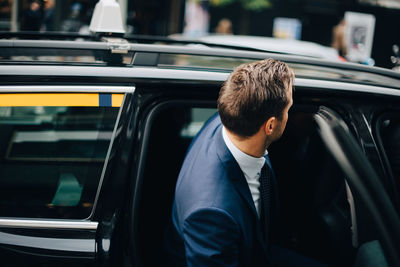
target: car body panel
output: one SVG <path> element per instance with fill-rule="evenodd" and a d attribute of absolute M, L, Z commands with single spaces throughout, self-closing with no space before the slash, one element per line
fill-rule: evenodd
<path fill-rule="evenodd" d="M 159 157 L 152 157 L 164 146 L 173 145 L 172 137 L 178 135 L 183 144 L 188 145 L 192 134 L 172 131 L 178 122 L 182 123 L 190 117 L 193 108 L 215 109 L 219 89 L 233 69 L 214 65 L 215 60 L 223 59 L 229 61 L 232 66 L 239 62 L 260 59 L 271 56 L 306 69 L 307 73 L 299 74 L 295 81 L 295 111 L 290 115 L 315 114 L 323 105 L 335 111 L 347 130 L 343 132 L 356 140 L 349 146 L 338 143 L 346 155 L 351 154 L 352 148 L 358 146 L 366 161 L 377 174 L 375 178 L 381 182 L 378 192 L 372 190 L 366 194 L 377 205 L 385 193 L 390 207 L 385 211 L 394 216 L 393 225 L 397 225 L 396 198 L 398 190 L 386 190 L 396 183 L 385 177 L 385 166 L 371 129 L 375 124 L 375 118 L 388 111 L 399 112 L 400 90 L 400 74 L 382 69 L 279 54 L 233 50 L 220 48 L 131 44 L 131 62 L 117 66 L 104 64 L 94 65 L 82 62 L 78 65 L 60 62 L 13 61 L 8 59 L 0 60 L 0 94 L 74 93 L 105 94 L 120 94 L 124 96 L 112 133 L 111 140 L 97 186 L 94 204 L 89 216 L 81 220 L 34 218 L 0 218 L 0 251 L 9 259 L 21 258 L 18 267 L 28 263 L 45 265 L 51 258 L 53 264 L 62 263 L 68 266 L 148 266 L 144 250 L 154 248 L 154 259 L 159 252 L 161 237 L 157 235 L 158 243 L 143 243 L 151 233 L 141 231 L 145 223 L 151 228 L 153 221 L 140 221 L 144 216 L 162 216 L 167 211 L 148 207 L 143 199 L 151 198 L 144 189 L 149 182 L 148 171 L 156 168 L 152 164 Z M 84 44 L 72 42 L 68 43 L 47 41 L 42 44 L 38 41 L 33 47 L 73 49 L 98 49 L 110 53 L 108 45 L 94 43 Z M 398 260 L 391 249 L 397 246 L 397 231 L 392 232 L 384 214 L 374 214 L 384 223 L 378 227 L 392 234 L 393 240 L 383 240 L 384 251 L 389 251 L 388 260 L 396 264 Z M 363 215 L 367 214 L 359 204 L 360 199 L 356 193 L 359 186 L 349 183 L 355 197 L 355 213 Z M 3 47 L 18 46 L 27 50 L 32 44 L 30 40 L 18 43 L 14 41 L 0 42 Z M 185 153 L 177 154 L 178 146 L 168 151 L 160 151 L 168 154 L 165 160 L 175 160 L 174 157 L 183 157 Z M 172 62 L 159 63 L 160 55 L 173 55 Z M 370 236 L 360 229 L 360 243 L 365 243 Z M 371 238 L 376 239 L 379 235 L 372 231 Z M 180 61 L 191 56 L 193 61 Z M 4 260 L 10 267 L 15 262 Z M 343 74 L 348 74 L 347 78 L 336 78 Z M 375 228 L 375 223 L 368 222 L 369 227 Z M 328 77 L 332 72 L 341 75 Z M 327 123 L 328 127 L 334 127 L 334 123 Z M 291 204 L 297 201 L 287 199 Z M 158 124 L 163 127 L 154 129 Z M 296 130 L 300 134 L 302 127 Z M 148 215 L 146 209 L 152 210 Z"/>

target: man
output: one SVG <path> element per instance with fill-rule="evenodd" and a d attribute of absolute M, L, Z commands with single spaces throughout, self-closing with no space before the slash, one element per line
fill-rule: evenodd
<path fill-rule="evenodd" d="M 338 24 L 332 29 L 332 42 L 331 47 L 332 47 L 337 50 L 340 56 L 344 58 L 346 57 L 347 53 L 346 34 L 346 23 L 344 18 L 342 18 Z"/>
<path fill-rule="evenodd" d="M 40 29 L 41 22 L 42 18 L 41 1 L 39 0 L 31 0 L 29 6 L 26 10 L 24 10 L 21 20 L 21 31 L 39 31 Z"/>
<path fill-rule="evenodd" d="M 265 60 L 241 65 L 234 70 L 221 89 L 218 101 L 218 115 L 213 116 L 205 125 L 193 141 L 186 156 L 177 182 L 172 214 L 172 224 L 168 232 L 169 265 L 174 266 L 270 266 L 272 261 L 270 243 L 274 230 L 273 215 L 274 197 L 276 193 L 274 176 L 267 153 L 267 149 L 271 143 L 279 139 L 285 128 L 288 117 L 288 112 L 293 103 L 292 96 L 292 87 L 295 73 L 284 63 L 273 59 Z M 271 203 L 266 203 L 265 193 L 260 192 L 260 178 L 264 169 L 269 175 L 271 192 L 266 193 Z"/>

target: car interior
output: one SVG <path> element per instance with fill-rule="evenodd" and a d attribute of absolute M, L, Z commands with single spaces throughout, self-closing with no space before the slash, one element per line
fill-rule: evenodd
<path fill-rule="evenodd" d="M 381 115 L 378 119 L 376 124 L 377 128 L 375 132 L 377 139 L 384 151 L 381 155 L 385 158 L 384 162 L 388 163 L 387 170 L 388 168 L 389 175 L 393 180 L 397 188 L 395 189 L 400 189 L 400 144 L 399 140 L 400 136 L 400 113 L 394 113 L 390 112 Z"/>
<path fill-rule="evenodd" d="M 325 146 L 320 136 L 314 119 L 319 107 L 315 105 L 296 105 L 291 110 L 286 130 L 282 137 L 269 148 L 269 153 L 278 181 L 281 214 L 280 220 L 285 229 L 282 235 L 281 245 L 315 259 L 330 266 L 355 266 L 357 249 L 360 244 L 376 239 L 373 230 L 359 227 L 360 235 L 358 235 L 355 221 L 353 196 L 346 184 L 344 174 Z M 187 149 L 191 141 L 206 120 L 217 111 L 214 104 L 200 106 L 193 103 L 162 105 L 148 121 L 150 128 L 149 141 L 145 148 L 147 152 L 142 179 L 141 195 L 134 223 L 136 227 L 136 243 L 139 250 L 140 263 L 144 266 L 157 266 L 163 263 L 164 258 L 163 251 L 165 230 L 170 220 L 175 184 Z M 357 203 L 357 212 L 362 213 L 362 206 Z M 356 214 L 360 220 L 368 220 L 361 214 Z"/>

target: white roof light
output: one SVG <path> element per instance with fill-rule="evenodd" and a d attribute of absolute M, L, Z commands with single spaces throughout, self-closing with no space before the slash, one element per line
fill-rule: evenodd
<path fill-rule="evenodd" d="M 125 33 L 122 20 L 121 11 L 119 4 L 114 0 L 100 0 L 96 5 L 93 14 L 89 28 L 91 32 L 100 33 Z"/>

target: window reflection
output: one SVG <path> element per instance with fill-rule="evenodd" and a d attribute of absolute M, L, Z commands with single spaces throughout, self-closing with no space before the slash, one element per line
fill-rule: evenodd
<path fill-rule="evenodd" d="M 115 107 L 49 107 L 37 106 L 35 107 L 0 107 L 0 216 L 11 217 L 56 218 L 80 219 L 88 217 L 92 209 L 96 191 L 112 136 L 119 108 Z"/>

